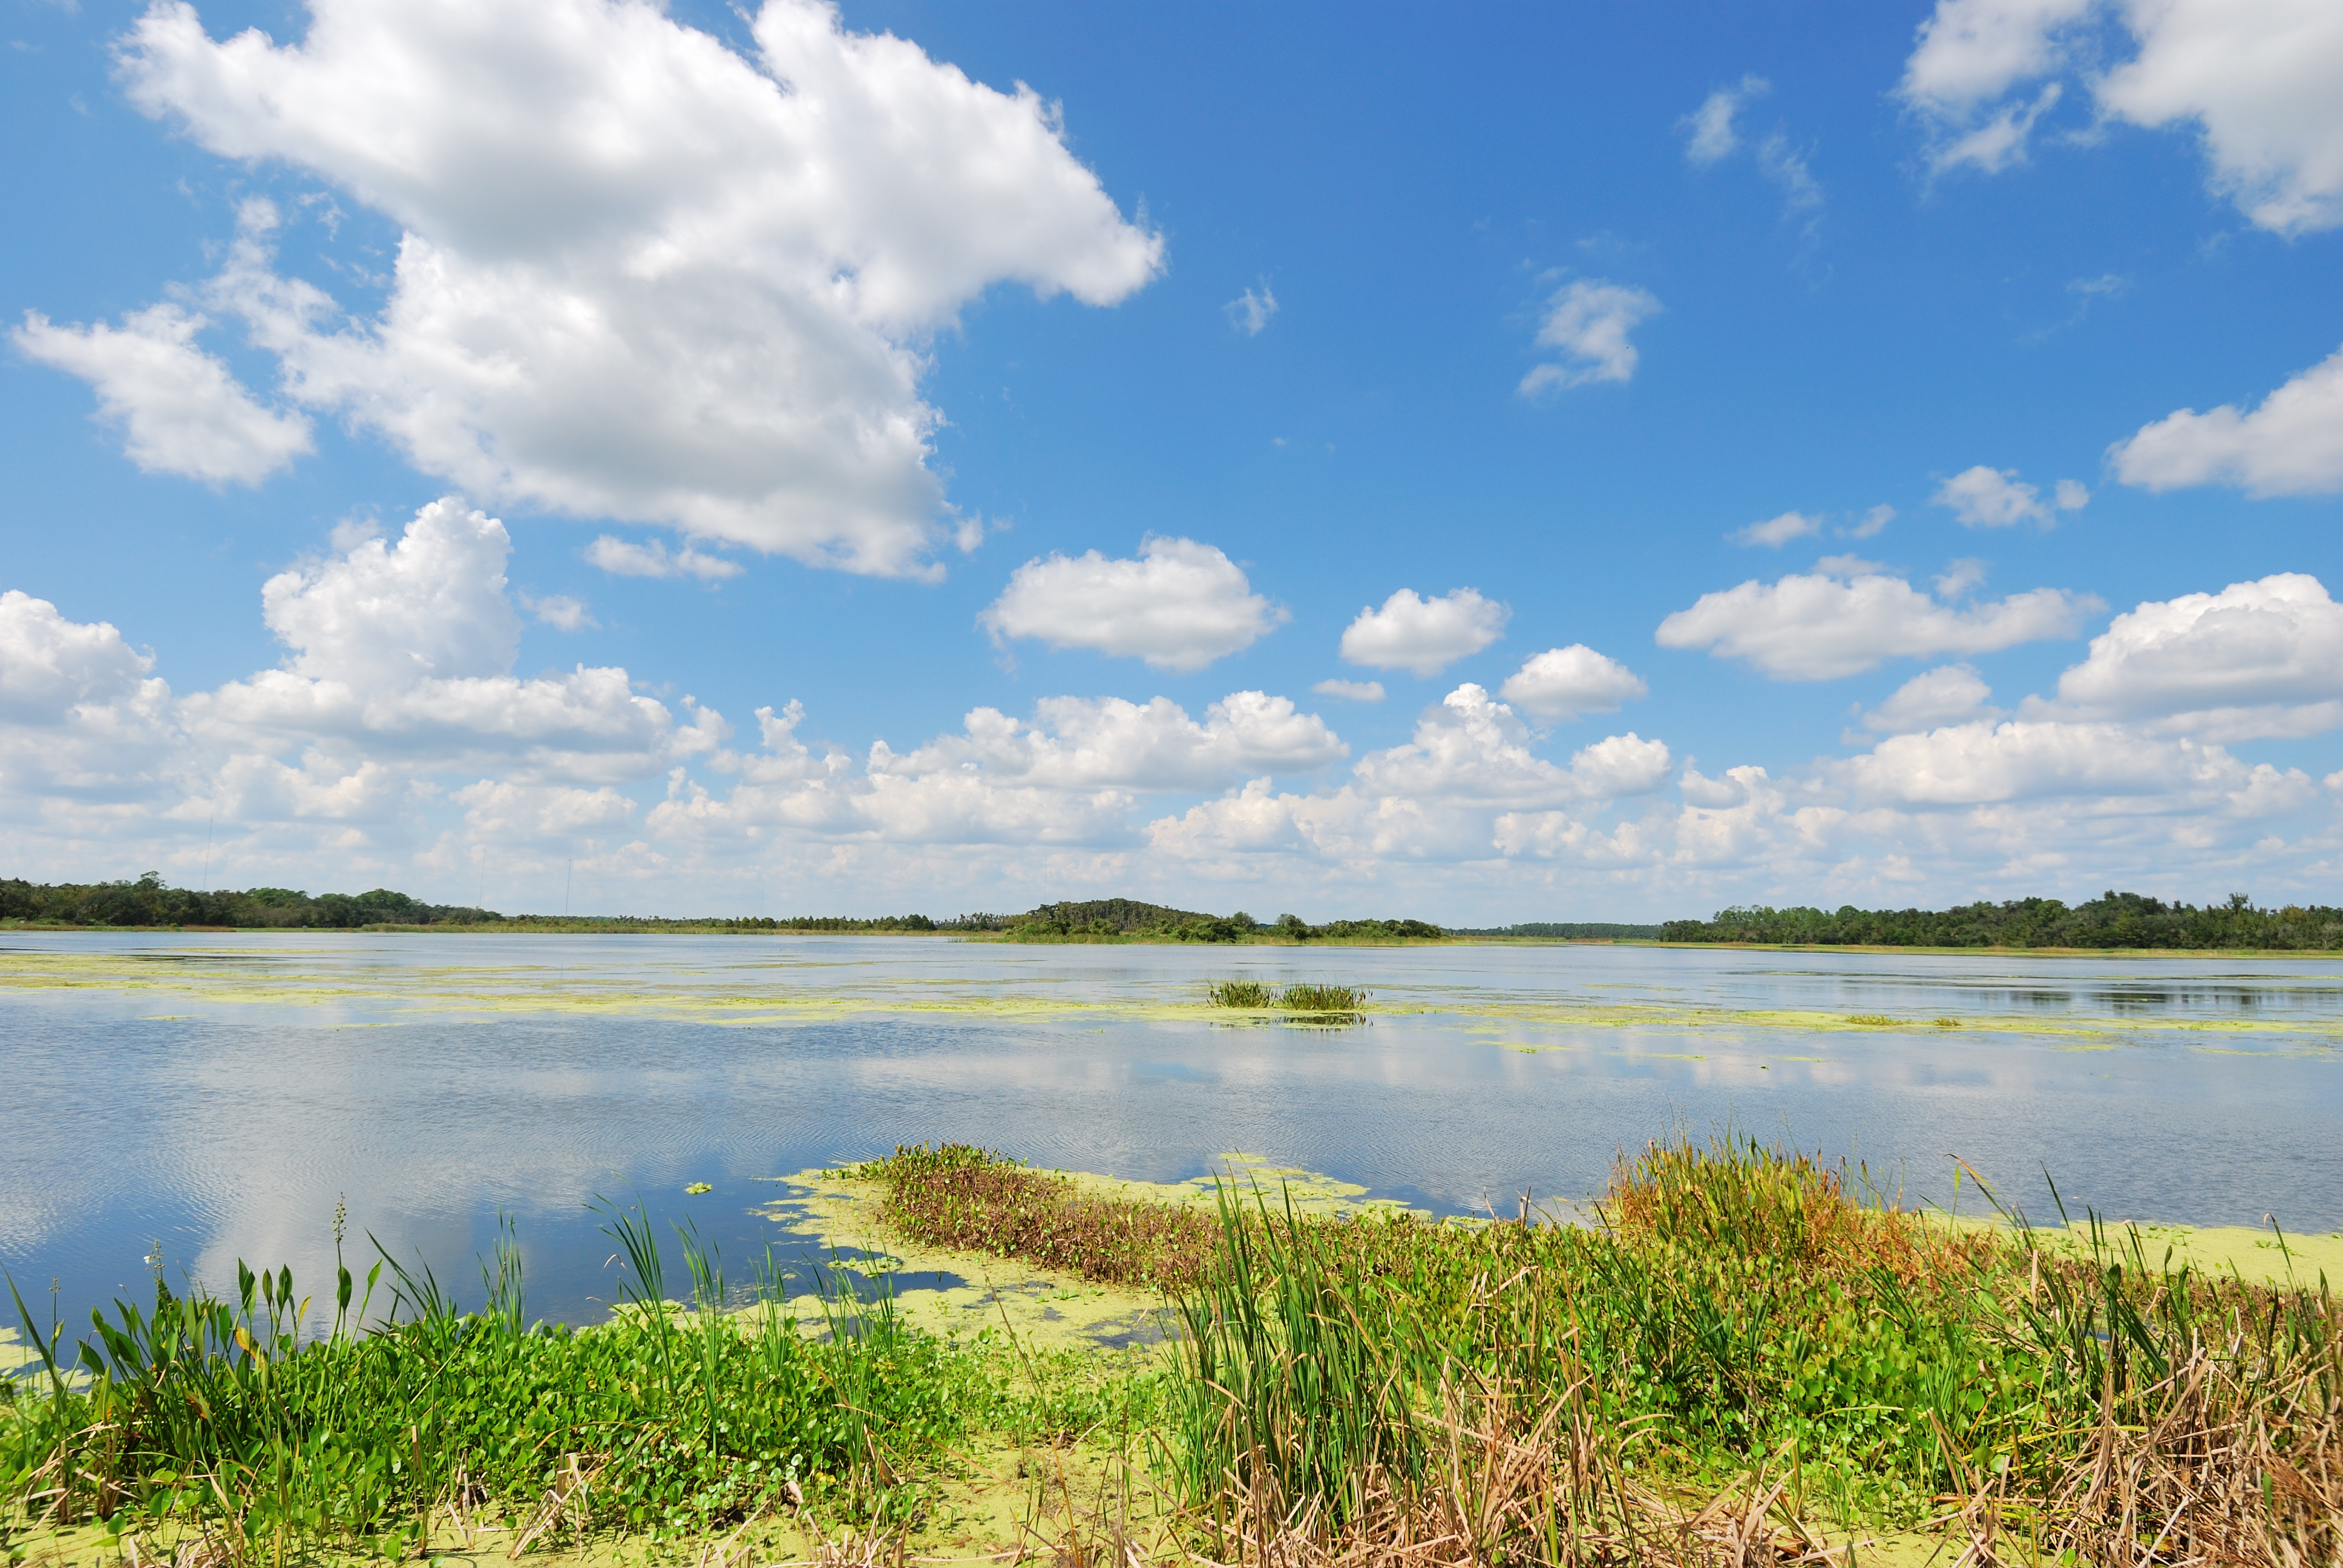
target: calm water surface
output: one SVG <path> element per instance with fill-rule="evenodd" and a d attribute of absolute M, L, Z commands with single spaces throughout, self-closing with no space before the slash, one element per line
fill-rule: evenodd
<path fill-rule="evenodd" d="M 1590 1197 L 1618 1151 L 1674 1130 L 1726 1126 L 1856 1159 L 1911 1196 L 1952 1202 L 1955 1156 L 2036 1214 L 2049 1211 L 2046 1167 L 2070 1207 L 2150 1220 L 2343 1230 L 2343 961 L 1888 956 L 1509 946 L 1342 950 L 1014 947 L 893 938 L 50 936 L 0 936 L 0 1043 L 7 1100 L 0 1151 L 0 1260 L 45 1316 L 49 1288 L 69 1324 L 119 1291 L 140 1294 L 155 1242 L 170 1274 L 232 1281 L 236 1258 L 292 1265 L 304 1290 L 326 1294 L 335 1202 L 347 1201 L 353 1259 L 371 1261 L 367 1232 L 478 1300 L 478 1264 L 503 1211 L 518 1226 L 535 1315 L 590 1319 L 615 1286 L 588 1201 L 607 1194 L 696 1222 L 733 1264 L 799 1241 L 753 1213 L 779 1175 L 937 1139 L 977 1141 L 1040 1163 L 1169 1181 L 1205 1173 L 1232 1151 L 1324 1173 L 1443 1212 Z M 1363 983 L 1378 1007 L 1367 1026 L 1334 1031 L 1218 1025 L 1194 1006 L 1207 980 L 1238 975 Z"/>

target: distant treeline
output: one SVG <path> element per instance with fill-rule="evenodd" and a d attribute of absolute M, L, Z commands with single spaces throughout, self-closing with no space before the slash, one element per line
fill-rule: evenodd
<path fill-rule="evenodd" d="M 1977 903 L 1944 910 L 1865 911 L 1847 905 L 1833 912 L 1811 908 L 1735 907 L 1720 911 L 1713 920 L 1668 921 L 1659 931 L 1664 940 L 1693 943 L 1723 942 L 1807 945 L 1865 945 L 1956 948 L 2184 949 L 2331 950 L 2343 947 L 2343 910 L 2322 906 L 2256 907 L 2247 894 L 2232 894 L 2224 903 L 2194 906 L 2113 890 L 2074 907 L 2049 898 Z"/>
<path fill-rule="evenodd" d="M 477 908 L 428 904 L 395 890 L 380 889 L 356 895 L 331 893 L 312 896 L 300 890 L 269 888 L 201 892 L 169 887 L 151 871 L 136 879 L 92 884 L 38 885 L 21 879 L 0 879 L 0 920 L 68 925 L 129 927 L 186 926 L 302 929 L 352 929 L 387 924 L 423 926 L 472 926 L 503 921 L 503 915 Z"/>
<path fill-rule="evenodd" d="M 1312 926 L 1290 914 L 1265 924 L 1242 912 L 1220 917 L 1122 899 L 1047 904 L 1023 914 L 971 913 L 941 921 L 918 913 L 865 919 L 838 916 L 666 918 L 623 916 L 510 916 L 479 908 L 429 904 L 388 889 L 353 895 L 268 888 L 201 892 L 170 887 L 153 872 L 133 880 L 90 884 L 40 885 L 19 879 L 0 879 L 0 920 L 63 926 L 272 929 L 454 928 L 515 932 L 732 932 L 942 933 L 988 935 L 1016 941 L 1201 941 L 1427 939 L 1447 935 L 1440 927 L 1414 920 L 1336 920 Z"/>
<path fill-rule="evenodd" d="M 1451 928 L 1450 935 L 1471 937 L 1513 937 L 1581 940 L 1637 940 L 1660 939 L 1664 928 L 1658 925 L 1594 922 L 1524 922 L 1503 927 L 1483 928 Z"/>
<path fill-rule="evenodd" d="M 1412 919 L 1334 920 L 1314 926 L 1290 913 L 1265 923 L 1241 910 L 1226 917 L 1174 909 L 1126 899 L 1047 903 L 1025 914 L 1013 916 L 970 915 L 961 917 L 959 929 L 998 932 L 1003 940 L 1023 941 L 1180 941 L 1232 943 L 1252 940 L 1380 940 L 1438 939 L 1449 934 L 1441 927 Z"/>

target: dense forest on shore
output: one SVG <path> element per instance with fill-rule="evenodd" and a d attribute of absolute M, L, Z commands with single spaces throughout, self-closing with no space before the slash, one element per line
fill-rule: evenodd
<path fill-rule="evenodd" d="M 1984 902 L 1937 911 L 1916 910 L 1867 911 L 1847 906 L 1832 912 L 1812 908 L 1736 907 L 1721 910 L 1713 920 L 1669 921 L 1659 932 L 1669 942 L 1905 947 L 2327 950 L 2343 947 L 2343 909 L 2316 905 L 2258 909 L 2246 894 L 2233 894 L 2223 903 L 2195 906 L 2112 890 L 2073 907 L 2052 898 Z"/>
<path fill-rule="evenodd" d="M 0 879 L 0 922 L 66 927 L 265 929 L 455 929 L 514 932 L 724 932 L 949 933 L 1011 941 L 1107 941 L 1384 940 L 1441 939 L 1443 928 L 1415 920 L 1334 920 L 1314 927 L 1290 914 L 1266 924 L 1242 913 L 1221 917 L 1121 899 L 1048 904 L 1023 914 L 971 913 L 941 921 L 919 913 L 861 919 L 832 916 L 666 918 L 623 916 L 510 916 L 482 908 L 431 904 L 385 888 L 354 895 L 269 888 L 206 891 L 172 888 L 152 872 L 132 881 L 45 885 L 15 879 Z"/>
<path fill-rule="evenodd" d="M 0 879 L 0 921 L 21 926 L 329 930 L 410 929 L 521 932 L 734 932 L 936 933 L 1011 942 L 1378 942 L 1483 938 L 1882 947 L 2330 950 L 2343 948 L 2343 909 L 2318 905 L 2260 909 L 2244 893 L 2199 907 L 2115 891 L 2074 906 L 2054 899 L 1984 901 L 1944 910 L 1734 907 L 1707 920 L 1674 920 L 1658 926 L 1604 922 L 1530 922 L 1501 927 L 1450 929 L 1409 918 L 1334 920 L 1313 925 L 1290 913 L 1264 922 L 1242 910 L 1222 916 L 1122 899 L 1048 903 L 1022 914 L 968 913 L 941 920 L 925 915 L 667 918 L 591 915 L 508 915 L 482 908 L 433 904 L 386 888 L 352 895 L 268 888 L 205 891 L 172 888 L 150 872 L 136 880 L 52 885 Z"/>
<path fill-rule="evenodd" d="M 355 929 L 383 924 L 470 926 L 503 920 L 496 912 L 474 908 L 429 904 L 394 890 L 379 889 L 357 895 L 329 893 L 313 896 L 298 890 L 272 888 L 209 891 L 171 888 L 152 872 L 136 879 L 91 884 L 41 885 L 16 879 L 0 879 L 0 920 L 43 924 L 126 927 L 191 926 L 296 929 Z"/>

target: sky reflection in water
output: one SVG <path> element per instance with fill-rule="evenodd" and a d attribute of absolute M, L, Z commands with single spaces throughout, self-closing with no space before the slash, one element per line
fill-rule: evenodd
<path fill-rule="evenodd" d="M 2298 1232 L 2343 1229 L 2343 961 L 1815 955 L 1584 947 L 1377 949 L 1018 948 L 904 939 L 10 935 L 0 945 L 0 1037 L 9 1066 L 8 1135 L 0 1154 L 0 1259 L 37 1305 L 53 1278 L 69 1324 L 116 1292 L 146 1293 L 141 1258 L 159 1238 L 171 1272 L 232 1280 L 235 1258 L 292 1265 L 302 1289 L 326 1295 L 336 1197 L 347 1199 L 353 1259 L 371 1261 L 368 1231 L 473 1300 L 499 1208 L 517 1217 L 535 1315 L 589 1319 L 617 1287 L 588 1200 L 639 1192 L 660 1221 L 689 1214 L 741 1278 L 770 1241 L 786 1260 L 804 1245 L 751 1213 L 777 1175 L 924 1140 L 969 1140 L 1045 1163 L 1170 1181 L 1204 1173 L 1228 1150 L 1321 1171 L 1444 1212 L 1593 1195 L 1623 1145 L 1724 1124 L 1860 1160 L 1914 1196 L 1948 1201 L 1954 1154 L 2039 1213 L 2046 1165 L 2072 1209 L 2200 1223 L 2254 1224 L 2268 1211 Z M 1195 1007 L 1206 980 L 1233 975 L 1364 983 L 1381 1009 L 1364 1029 L 1221 1028 Z"/>

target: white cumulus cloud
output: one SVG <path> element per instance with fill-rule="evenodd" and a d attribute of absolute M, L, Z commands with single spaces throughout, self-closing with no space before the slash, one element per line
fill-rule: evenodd
<path fill-rule="evenodd" d="M 2248 413 L 2227 404 L 2205 413 L 2182 408 L 2110 447 L 2110 461 L 2122 482 L 2157 491 L 2210 483 L 2231 483 L 2258 497 L 2331 493 L 2343 488 L 2343 348 L 2278 387 Z"/>
<path fill-rule="evenodd" d="M 62 722 L 76 709 L 129 699 L 142 690 L 154 666 L 153 657 L 132 648 L 110 622 L 85 624 L 67 620 L 52 602 L 11 588 L 0 594 L 0 719 L 20 723 L 53 724 Z"/>
<path fill-rule="evenodd" d="M 1769 586 L 1755 580 L 1703 596 L 1692 608 L 1668 615 L 1655 635 L 1662 648 L 1707 649 L 1715 657 L 1743 659 L 1776 679 L 1830 679 L 1858 673 L 1891 658 L 1988 652 L 2027 641 L 2075 636 L 2084 616 L 2101 606 L 2092 597 L 2044 588 L 1966 608 L 1955 608 L 1879 570 L 1860 570 L 1848 575 L 1792 574 Z"/>
<path fill-rule="evenodd" d="M 654 539 L 640 545 L 607 535 L 598 537 L 583 553 L 588 563 L 613 575 L 655 578 L 690 577 L 713 582 L 742 574 L 740 563 L 687 546 L 670 552 L 663 541 Z"/>
<path fill-rule="evenodd" d="M 1091 789 L 1110 786 L 1151 790 L 1217 789 L 1255 773 L 1309 772 L 1342 759 L 1349 750 L 1318 716 L 1300 713 L 1290 699 L 1242 690 L 1210 706 L 1201 725 L 1167 697 L 1139 705 L 1121 699 L 1050 698 L 1039 702 L 1030 726 L 988 707 L 969 713 L 961 732 L 899 756 L 880 743 L 872 749 L 871 773 L 915 777 L 978 768 L 991 780 L 1067 789 Z"/>
<path fill-rule="evenodd" d="M 1520 393 L 1530 396 L 1550 387 L 1564 387 L 1603 381 L 1626 382 L 1633 377 L 1640 354 L 1629 337 L 1637 325 L 1664 309 L 1659 300 L 1645 289 L 1597 279 L 1572 281 L 1550 299 L 1535 339 L 1536 347 L 1562 351 L 1562 360 L 1536 365 L 1520 382 Z"/>
<path fill-rule="evenodd" d="M 2305 735 L 2343 725 L 2343 611 L 2317 578 L 2303 574 L 2281 574 L 2165 601 L 2148 601 L 2117 617 L 2091 643 L 2087 659 L 2062 673 L 2057 689 L 2058 702 L 2074 710 L 2123 719 L 2161 720 L 2159 727 L 2233 739 L 2258 735 Z"/>
<path fill-rule="evenodd" d="M 1853 759 L 1839 770 L 1859 799 L 1925 806 L 1976 806 L 2056 797 L 2080 797 L 2108 804 L 2127 797 L 2178 797 L 2203 809 L 2254 817 L 2301 807 L 2314 794 L 2309 779 L 2298 770 L 2241 763 L 2221 748 L 2182 739 L 2157 741 L 2122 725 L 2014 720 L 1997 724 L 1980 721 L 1888 737 L 1866 756 Z"/>
<path fill-rule="evenodd" d="M 1499 638 L 1512 611 L 1505 605 L 1485 598 L 1471 588 L 1461 588 L 1428 600 L 1407 588 L 1393 592 L 1381 608 L 1363 608 L 1343 632 L 1338 649 L 1346 662 L 1375 668 L 1404 668 L 1427 678 L 1454 660 L 1476 653 Z"/>
<path fill-rule="evenodd" d="M 1869 729 L 1892 734 L 1922 731 L 1945 725 L 2001 717 L 1986 706 L 1991 689 L 1974 668 L 1962 663 L 1930 669 L 1908 680 L 1877 708 L 1864 714 L 1863 722 Z"/>
<path fill-rule="evenodd" d="M 2100 119 L 2148 127 L 2194 127 L 2207 163 L 2208 186 L 2264 229 L 2289 235 L 2343 225 L 2343 97 L 2333 87 L 2343 75 L 2343 12 L 2325 0 L 1939 0 L 1907 60 L 1898 94 L 1930 126 L 1931 160 L 1939 169 L 1967 162 L 1989 173 L 2023 160 L 2035 123 L 2059 101 L 2068 81 L 2087 89 Z M 2127 34 L 2135 52 L 2102 69 L 2099 61 L 2118 48 Z"/>
<path fill-rule="evenodd" d="M 1315 683 L 1311 689 L 1317 694 L 1344 700 L 1374 703 L 1382 702 L 1387 693 L 1380 681 L 1355 681 L 1339 678 L 1327 678 Z"/>
<path fill-rule="evenodd" d="M 1587 714 L 1614 712 L 1626 702 L 1639 699 L 1648 694 L 1646 683 L 1620 663 L 1580 643 L 1533 655 L 1500 689 L 1500 697 L 1543 720 L 1557 723 Z"/>
<path fill-rule="evenodd" d="M 551 0 L 531 6 L 437 0 L 315 0 L 304 37 L 280 45 L 256 29 L 215 41 L 189 5 L 159 0 L 120 41 L 118 67 L 133 103 L 228 159 L 286 162 L 387 216 L 403 229 L 390 297 L 378 315 L 351 319 L 315 286 L 276 275 L 266 222 L 253 222 L 206 299 L 243 317 L 257 344 L 278 357 L 289 396 L 382 434 L 417 467 L 487 497 L 592 517 L 667 525 L 817 563 L 879 573 L 922 572 L 942 533 L 940 485 L 927 463 L 939 415 L 920 395 L 926 342 L 997 282 L 1109 306 L 1145 285 L 1161 266 L 1162 239 L 1124 220 L 1094 176 L 1068 152 L 1056 108 L 1030 89 L 995 92 L 897 36 L 852 34 L 817 0 L 770 0 L 747 20 L 745 53 L 641 0 Z"/>
<path fill-rule="evenodd" d="M 613 779 L 641 776 L 673 759 L 710 749 L 722 739 L 724 722 L 712 709 L 692 708 L 690 722 L 679 725 L 664 703 L 636 693 L 624 668 L 579 667 L 567 675 L 513 676 L 522 625 L 505 588 L 510 538 L 500 522 L 450 498 L 422 508 L 395 544 L 377 538 L 353 539 L 341 552 L 279 572 L 262 586 L 263 619 L 289 651 L 282 667 L 185 699 L 179 706 L 188 723 L 224 745 L 270 757 L 285 745 L 337 745 L 334 757 L 403 767 L 496 759 L 538 773 Z"/>
<path fill-rule="evenodd" d="M 996 639 L 1036 638 L 1056 648 L 1086 648 L 1116 657 L 1141 657 L 1151 667 L 1189 673 L 1246 648 L 1290 618 L 1287 611 L 1252 591 L 1243 570 L 1217 548 L 1187 538 L 1150 537 L 1136 559 L 1110 558 L 1094 549 L 1074 558 L 1057 554 L 1027 562 L 1013 572 L 1007 588 L 978 618 Z"/>
<path fill-rule="evenodd" d="M 263 407 L 233 377 L 225 362 L 197 347 L 195 340 L 207 319 L 165 302 L 126 315 L 121 326 L 60 327 L 32 311 L 10 337 L 25 357 L 89 381 L 98 395 L 100 417 L 124 429 L 126 455 L 144 471 L 178 475 L 213 484 L 256 485 L 313 448 L 310 420 L 297 412 L 277 412 Z"/>
<path fill-rule="evenodd" d="M 2088 491 L 2077 482 L 2067 478 L 2056 482 L 2051 500 L 2045 501 L 2037 487 L 2019 481 L 2016 469 L 1998 470 L 1980 464 L 1941 482 L 1933 498 L 1936 504 L 1951 509 L 1960 522 L 1968 527 L 2006 527 L 2030 521 L 2048 528 L 2055 520 L 2056 512 L 2077 510 L 2088 503 Z"/>

